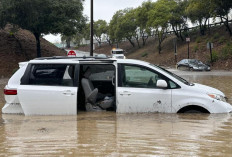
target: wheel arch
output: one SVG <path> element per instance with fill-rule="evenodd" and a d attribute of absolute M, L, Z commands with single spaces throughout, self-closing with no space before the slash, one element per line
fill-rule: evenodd
<path fill-rule="evenodd" d="M 201 111 L 203 113 L 209 113 L 211 112 L 207 109 L 201 106 L 197 105 L 187 105 L 189 106 L 185 106 L 181 108 L 176 112 L 179 113 L 183 113 L 190 110 L 194 110 Z"/>

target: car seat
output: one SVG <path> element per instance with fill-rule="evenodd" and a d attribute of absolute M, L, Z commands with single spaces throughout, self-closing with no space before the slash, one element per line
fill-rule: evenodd
<path fill-rule="evenodd" d="M 90 67 L 87 67 L 86 72 L 85 70 L 84 76 L 81 81 L 82 86 L 84 91 L 85 97 L 85 102 L 86 110 L 89 111 L 101 110 L 105 110 L 113 106 L 114 97 L 111 97 L 105 96 L 104 99 L 97 102 L 98 93 L 98 89 L 94 87 L 92 83 L 89 78 L 90 74 L 91 76 L 91 71 Z"/>

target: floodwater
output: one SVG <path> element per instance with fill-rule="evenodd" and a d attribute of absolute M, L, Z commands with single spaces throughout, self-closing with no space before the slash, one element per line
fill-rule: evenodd
<path fill-rule="evenodd" d="M 113 112 L 97 112 L 91 113 L 81 112 L 76 116 L 38 116 L 8 115 L 4 114 L 0 116 L 0 156 L 94 156 L 187 156 L 232 156 L 232 114 L 159 114 L 155 113 L 143 114 L 117 114 Z M 182 76 L 192 82 L 197 82 L 215 87 L 226 93 L 230 103 L 232 103 L 232 72 L 183 72 L 172 70 L 176 73 Z M 4 102 L 2 89 L 6 83 L 8 79 L 0 79 L 0 107 L 2 108 Z"/>

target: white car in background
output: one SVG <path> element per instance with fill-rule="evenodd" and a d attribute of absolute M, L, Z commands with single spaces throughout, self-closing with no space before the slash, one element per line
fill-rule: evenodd
<path fill-rule="evenodd" d="M 118 113 L 140 113 L 148 112 L 171 113 L 189 113 L 193 112 L 208 113 L 227 113 L 232 112 L 232 106 L 226 100 L 225 94 L 215 88 L 195 83 L 190 83 L 182 78 L 158 66 L 145 62 L 137 60 L 91 57 L 72 57 L 48 57 L 35 59 L 28 62 L 20 63 L 20 68 L 10 79 L 4 90 L 6 104 L 2 109 L 2 113 L 10 113 L 30 115 L 76 115 L 80 110 L 88 111 L 105 110 L 110 111 L 114 111 Z"/>
<path fill-rule="evenodd" d="M 124 54 L 125 54 L 125 51 L 122 49 L 118 48 L 114 48 L 111 50 L 112 58 L 121 59 L 126 59 L 126 58 Z"/>

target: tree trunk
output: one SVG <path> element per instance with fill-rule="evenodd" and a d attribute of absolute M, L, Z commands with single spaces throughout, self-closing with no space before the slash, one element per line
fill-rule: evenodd
<path fill-rule="evenodd" d="M 229 24 L 228 20 L 229 22 L 228 15 L 225 22 L 224 20 L 223 22 L 222 17 L 221 18 L 221 19 L 228 31 L 230 36 L 232 36 L 232 32 L 230 28 Z"/>
<path fill-rule="evenodd" d="M 161 53 L 162 47 L 161 49 L 162 38 L 163 38 L 161 34 L 160 33 L 159 31 L 158 33 L 158 37 L 159 45 L 158 46 L 159 54 L 161 54 Z"/>
<path fill-rule="evenodd" d="M 143 38 L 143 45 L 144 47 L 148 38 L 148 36 L 144 37 Z"/>
<path fill-rule="evenodd" d="M 112 46 L 111 41 L 112 40 L 107 40 L 108 44 L 111 46 Z"/>
<path fill-rule="evenodd" d="M 159 38 L 159 45 L 158 46 L 159 54 L 161 54 L 161 50 L 162 50 L 161 46 L 161 42 Z"/>
<path fill-rule="evenodd" d="M 204 29 L 204 24 L 202 24 L 202 19 L 197 20 L 199 21 L 200 31 L 200 35 L 204 36 L 203 35 L 205 34 Z"/>
<path fill-rule="evenodd" d="M 180 37 L 183 42 L 184 40 L 184 39 L 181 32 L 181 28 L 179 31 L 180 31 Z"/>
<path fill-rule="evenodd" d="M 135 47 L 135 45 L 133 41 L 129 38 L 127 38 L 129 42 L 130 42 L 133 47 Z"/>
<path fill-rule="evenodd" d="M 232 36 L 232 32 L 228 23 L 227 21 L 226 24 L 224 24 L 226 27 L 228 31 L 230 36 Z"/>
<path fill-rule="evenodd" d="M 145 35 L 145 31 L 140 31 L 140 34 L 142 34 L 142 36 L 143 45 L 144 47 L 148 38 L 148 34 L 146 37 Z"/>
<path fill-rule="evenodd" d="M 140 47 L 139 38 L 140 37 L 136 36 L 136 39 L 137 43 L 139 49 Z"/>
<path fill-rule="evenodd" d="M 40 40 L 40 35 L 42 34 L 38 33 L 33 33 L 36 39 L 37 53 L 37 57 L 41 57 L 41 53 Z"/>
<path fill-rule="evenodd" d="M 71 40 L 72 39 L 68 38 L 66 40 L 66 48 L 70 48 L 72 46 L 70 44 Z"/>
<path fill-rule="evenodd" d="M 172 25 L 171 25 L 174 32 L 174 33 L 177 37 L 178 39 L 180 37 L 177 30 L 178 29 L 174 29 L 176 28 Z"/>
<path fill-rule="evenodd" d="M 95 40 L 97 40 L 99 47 L 101 47 L 101 38 L 96 36 L 94 36 Z"/>
<path fill-rule="evenodd" d="M 208 21 L 208 27 L 209 34 L 210 36 L 211 32 L 209 20 Z"/>

